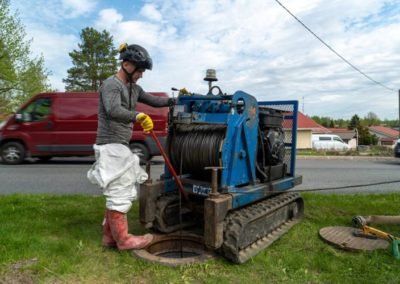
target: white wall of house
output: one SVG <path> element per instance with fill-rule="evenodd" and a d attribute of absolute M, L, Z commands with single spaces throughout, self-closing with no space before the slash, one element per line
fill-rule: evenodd
<path fill-rule="evenodd" d="M 297 149 L 308 149 L 312 148 L 312 131 L 310 130 L 297 129 Z"/>
<path fill-rule="evenodd" d="M 356 149 L 357 147 L 357 143 L 356 138 L 353 138 L 351 139 L 347 142 L 351 148 L 352 149 Z"/>

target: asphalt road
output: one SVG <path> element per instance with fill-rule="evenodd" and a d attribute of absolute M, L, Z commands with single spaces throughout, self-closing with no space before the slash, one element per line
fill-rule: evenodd
<path fill-rule="evenodd" d="M 320 159 L 316 160 L 297 160 L 296 173 L 303 176 L 303 184 L 295 188 L 295 190 L 317 190 L 329 188 L 338 188 L 334 190 L 324 190 L 318 192 L 325 193 L 338 193 L 342 194 L 349 193 L 369 193 L 400 192 L 400 159 L 381 159 L 377 160 L 371 159 L 356 159 L 352 160 L 348 159 L 338 160 L 333 160 Z M 383 183 L 378 185 L 358 187 L 353 187 L 356 185 L 361 185 L 376 184 Z M 398 181 L 395 183 L 390 183 L 393 181 Z M 338 189 L 341 187 L 348 187 L 344 188 Z"/>
<path fill-rule="evenodd" d="M 101 193 L 97 186 L 90 184 L 86 177 L 86 173 L 94 161 L 92 157 L 87 158 L 55 158 L 47 163 L 27 162 L 21 165 L 11 166 L 0 164 L 0 194 L 24 193 L 80 194 L 100 195 Z M 297 161 L 297 174 L 303 175 L 303 184 L 294 189 L 299 190 L 343 187 L 363 184 L 367 184 L 400 180 L 400 159 L 378 160 L 320 160 L 318 159 L 306 160 L 301 159 Z M 323 191 L 325 193 L 369 193 L 392 192 L 400 192 L 400 182 L 366 187 L 361 187 Z M 164 165 L 161 159 L 157 157 L 152 163 L 152 179 L 158 178 L 164 168 Z"/>

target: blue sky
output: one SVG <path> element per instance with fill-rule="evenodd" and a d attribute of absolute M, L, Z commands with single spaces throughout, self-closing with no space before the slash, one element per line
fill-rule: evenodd
<path fill-rule="evenodd" d="M 11 8 L 18 12 L 27 33 L 27 37 L 32 39 L 31 51 L 35 54 L 43 54 L 47 69 L 52 72 L 50 82 L 53 88 L 64 90 L 62 79 L 67 76 L 66 70 L 72 66 L 68 53 L 75 49 L 80 41 L 79 34 L 83 28 L 88 27 L 109 31 L 113 37 L 116 47 L 123 42 L 140 44 L 146 47 L 152 55 L 154 64 L 153 70 L 147 72 L 139 83 L 148 91 L 164 91 L 170 93 L 171 87 L 186 88 L 192 92 L 205 93 L 208 86 L 203 80 L 207 68 L 217 69 L 218 84 L 224 92 L 232 93 L 240 89 L 253 95 L 260 101 L 287 100 L 299 100 L 301 109 L 308 115 L 328 116 L 335 118 L 349 118 L 356 113 L 362 117 L 373 111 L 381 118 L 393 119 L 398 117 L 398 91 L 400 84 L 400 2 L 376 0 L 329 1 L 317 0 L 280 0 L 283 4 L 321 38 L 345 58 L 369 76 L 393 90 L 388 90 L 368 80 L 342 61 L 307 31 L 273 0 L 193 0 L 189 1 L 167 0 L 130 1 L 92 0 L 34 0 L 21 1 L 11 0 Z"/>

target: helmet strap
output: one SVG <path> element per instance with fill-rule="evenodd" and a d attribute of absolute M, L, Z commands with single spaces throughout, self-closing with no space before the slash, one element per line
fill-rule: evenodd
<path fill-rule="evenodd" d="M 129 110 L 131 110 L 132 91 L 133 87 L 132 77 L 135 72 L 136 72 L 137 69 L 136 66 L 132 72 L 128 72 L 123 65 L 121 65 L 122 69 L 128 78 L 129 86 Z"/>

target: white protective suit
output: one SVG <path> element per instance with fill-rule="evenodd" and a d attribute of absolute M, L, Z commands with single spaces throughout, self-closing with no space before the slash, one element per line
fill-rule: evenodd
<path fill-rule="evenodd" d="M 132 201 L 136 199 L 137 193 L 136 183 L 140 184 L 147 180 L 148 176 L 146 172 L 139 166 L 139 159 L 137 155 L 132 153 L 130 149 L 126 146 L 121 144 L 111 143 L 113 144 L 98 145 L 94 145 L 96 161 L 88 172 L 87 177 L 91 183 L 99 185 L 106 199 L 106 209 L 113 210 L 123 213 L 127 213 L 130 209 L 132 205 Z"/>

